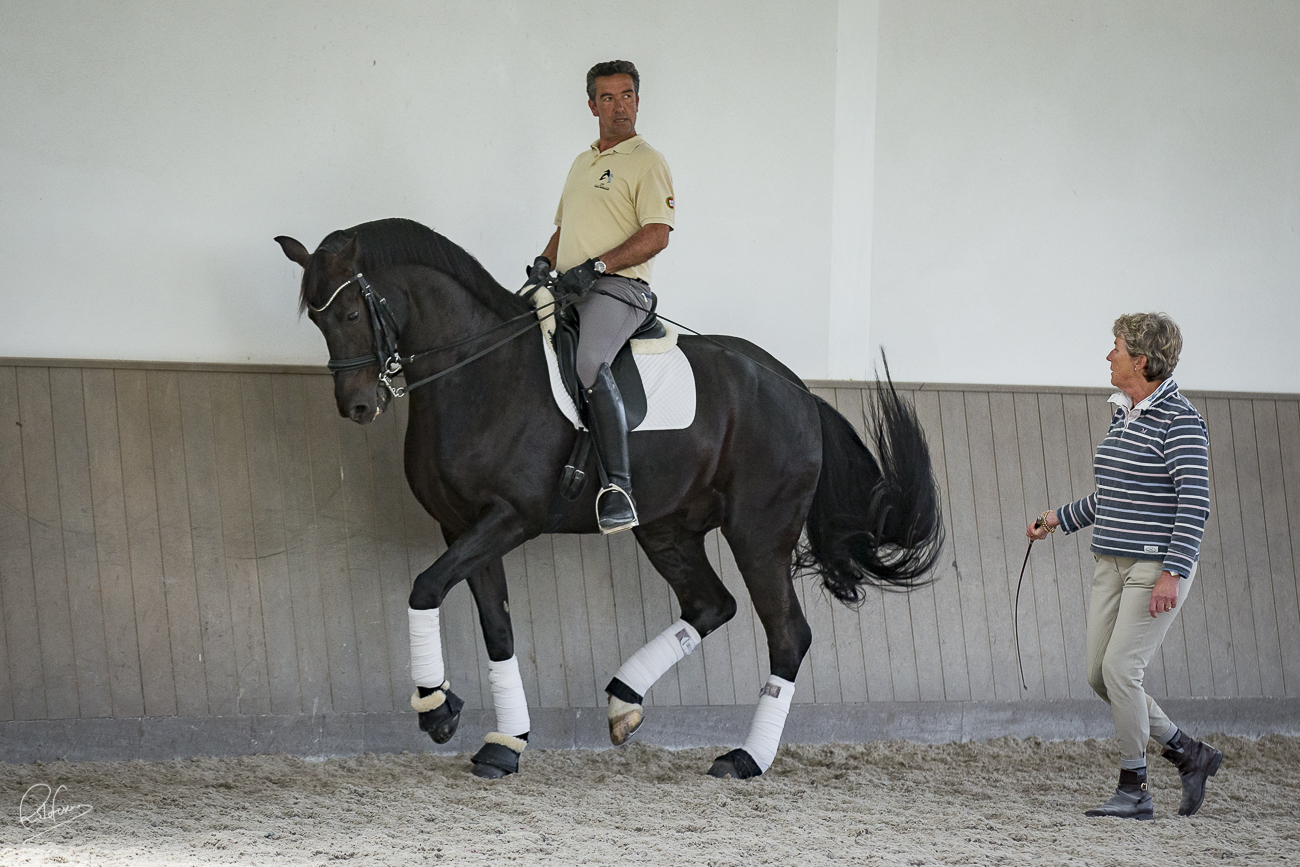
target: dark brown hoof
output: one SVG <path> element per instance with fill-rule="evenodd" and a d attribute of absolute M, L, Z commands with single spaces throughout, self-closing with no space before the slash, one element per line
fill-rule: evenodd
<path fill-rule="evenodd" d="M 708 773 L 711 776 L 718 778 L 748 779 L 760 776 L 763 773 L 749 753 L 741 747 L 719 757 L 715 760 Z"/>

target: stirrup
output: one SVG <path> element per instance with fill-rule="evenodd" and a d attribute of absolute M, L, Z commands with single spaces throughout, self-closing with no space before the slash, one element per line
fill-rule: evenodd
<path fill-rule="evenodd" d="M 596 510 L 597 524 L 602 534 L 609 535 L 631 529 L 639 525 L 639 519 L 636 508 L 635 502 L 630 494 L 621 487 L 609 481 L 605 486 L 598 491 L 596 498 Z M 616 492 L 622 496 L 631 512 L 631 518 L 609 526 L 602 524 L 600 506 L 602 497 L 611 492 Z"/>

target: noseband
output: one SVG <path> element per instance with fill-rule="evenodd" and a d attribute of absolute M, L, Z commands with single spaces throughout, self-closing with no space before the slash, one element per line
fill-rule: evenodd
<path fill-rule="evenodd" d="M 359 271 L 358 272 L 338 286 L 323 305 L 317 307 L 308 303 L 308 308 L 315 313 L 324 312 L 345 288 L 354 283 L 358 285 L 370 314 L 375 350 L 370 354 L 344 359 L 330 359 L 326 365 L 332 374 L 354 371 L 373 365 L 380 365 L 378 379 L 393 398 L 400 398 L 413 389 L 433 381 L 478 359 L 540 325 L 543 318 L 538 315 L 540 310 L 531 310 L 500 323 L 483 332 L 456 342 L 404 356 L 398 350 L 399 326 L 386 298 L 379 294 Z M 532 318 L 532 322 L 490 346 L 439 372 L 404 386 L 393 385 L 392 378 L 405 373 L 402 366 L 424 356 L 457 348 L 472 343 L 525 318 Z"/>
<path fill-rule="evenodd" d="M 357 283 L 367 305 L 372 326 L 374 351 L 370 354 L 344 359 L 330 359 L 326 365 L 332 374 L 354 371 L 372 365 L 380 365 L 379 379 L 394 398 L 404 395 L 403 388 L 393 386 L 390 379 L 402 371 L 401 359 L 397 346 L 399 331 L 396 319 L 389 306 L 386 298 L 378 294 L 362 274 L 358 271 L 354 276 L 341 283 L 321 307 L 307 305 L 314 312 L 324 312 L 347 286 Z"/>

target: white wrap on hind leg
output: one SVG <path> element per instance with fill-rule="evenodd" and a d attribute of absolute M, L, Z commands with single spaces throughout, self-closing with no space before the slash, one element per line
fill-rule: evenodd
<path fill-rule="evenodd" d="M 761 692 L 749 734 L 743 746 L 761 770 L 765 773 L 774 761 L 794 692 L 794 683 L 771 674 Z"/>
<path fill-rule="evenodd" d="M 683 619 L 679 619 L 630 657 L 616 672 L 615 677 L 641 696 L 645 695 L 657 680 L 673 666 L 691 652 L 702 641 L 698 631 Z"/>

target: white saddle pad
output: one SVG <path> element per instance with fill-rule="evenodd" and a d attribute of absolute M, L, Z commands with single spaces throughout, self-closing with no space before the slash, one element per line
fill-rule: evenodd
<path fill-rule="evenodd" d="M 666 336 L 658 339 L 631 341 L 633 356 L 641 376 L 647 399 L 647 415 L 634 431 L 684 429 L 693 422 L 696 409 L 696 392 L 694 375 L 688 359 L 677 345 L 677 332 L 665 323 Z M 558 363 L 552 344 L 555 327 L 551 304 L 553 297 L 547 289 L 541 288 L 532 297 L 532 303 L 539 308 L 538 316 L 542 321 L 542 338 L 552 392 L 557 405 L 566 418 L 578 429 L 584 428 L 576 408 L 560 377 Z"/>

